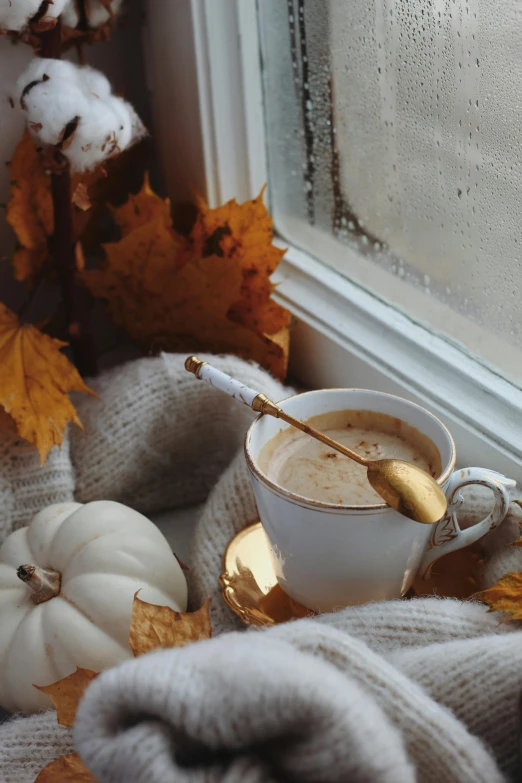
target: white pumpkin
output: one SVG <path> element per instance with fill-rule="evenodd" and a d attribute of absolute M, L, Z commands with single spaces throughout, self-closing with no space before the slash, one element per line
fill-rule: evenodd
<path fill-rule="evenodd" d="M 113 501 L 96 501 L 84 505 L 76 503 L 56 504 L 42 510 L 29 526 L 12 533 L 0 549 L 0 706 L 9 711 L 35 712 L 50 706 L 48 697 L 32 686 L 50 684 L 72 673 L 78 666 L 98 672 L 133 657 L 128 642 L 134 594 L 139 591 L 141 600 L 182 611 L 186 610 L 187 590 L 185 577 L 165 538 L 153 523 L 136 511 Z"/>

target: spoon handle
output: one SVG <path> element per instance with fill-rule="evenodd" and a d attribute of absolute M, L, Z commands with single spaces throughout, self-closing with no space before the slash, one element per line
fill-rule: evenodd
<path fill-rule="evenodd" d="M 252 389 L 244 384 L 194 356 L 190 356 L 185 363 L 185 368 L 199 379 L 204 381 L 226 393 L 234 398 L 239 400 L 259 413 L 270 415 L 281 419 L 305 433 L 362 465 L 368 467 L 369 461 L 350 449 L 327 436 L 318 430 L 286 413 L 282 409 L 269 399 L 264 394 Z"/>
<path fill-rule="evenodd" d="M 228 375 L 206 362 L 202 361 L 194 356 L 190 356 L 185 362 L 185 367 L 188 371 L 193 373 L 199 380 L 203 380 L 234 398 L 242 402 L 257 412 L 268 413 L 275 416 L 280 409 L 263 394 L 247 386 L 238 380 Z M 270 406 L 270 411 L 263 408 Z"/>

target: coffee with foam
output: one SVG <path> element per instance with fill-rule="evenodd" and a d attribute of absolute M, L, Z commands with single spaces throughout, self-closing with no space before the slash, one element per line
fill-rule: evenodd
<path fill-rule="evenodd" d="M 290 427 L 281 431 L 264 446 L 259 456 L 259 467 L 270 480 L 292 493 L 302 497 L 337 505 L 363 506 L 381 504 L 382 500 L 368 482 L 365 467 L 296 429 Z M 346 410 L 322 414 L 309 419 L 307 423 L 369 460 L 395 458 L 410 462 L 425 470 L 436 479 L 441 473 L 441 459 L 437 449 L 430 439 L 402 420 L 385 414 L 364 410 Z"/>

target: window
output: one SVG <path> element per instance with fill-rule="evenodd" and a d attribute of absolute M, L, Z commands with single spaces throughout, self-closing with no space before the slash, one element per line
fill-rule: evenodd
<path fill-rule="evenodd" d="M 175 202 L 188 199 L 194 186 L 213 206 L 234 197 L 241 201 L 255 196 L 268 180 L 270 204 L 281 246 L 289 248 L 277 274 L 277 296 L 296 316 L 291 355 L 293 373 L 310 387 L 351 386 L 384 390 L 422 403 L 448 423 L 456 439 L 460 463 L 489 465 L 515 478 L 522 478 L 522 341 L 517 294 L 522 271 L 519 261 L 518 192 L 522 190 L 522 154 L 517 151 L 522 109 L 518 110 L 518 83 L 522 74 L 522 15 L 515 0 L 499 5 L 490 0 L 178 0 L 169 4 L 148 0 L 147 42 L 150 84 L 155 108 L 155 132 L 169 194 Z"/>
<path fill-rule="evenodd" d="M 467 0 L 264 0 L 258 4 L 261 34 L 269 177 L 275 224 L 286 239 L 395 304 L 415 319 L 461 343 L 514 381 L 522 383 L 522 216 L 522 129 L 521 76 L 522 13 L 516 0 L 503 3 Z"/>

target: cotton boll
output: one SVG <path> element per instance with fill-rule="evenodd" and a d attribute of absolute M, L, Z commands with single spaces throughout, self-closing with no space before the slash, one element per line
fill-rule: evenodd
<path fill-rule="evenodd" d="M 147 134 L 147 130 L 133 106 L 125 101 L 125 105 L 128 107 L 130 118 L 132 125 L 132 143 L 144 138 Z"/>
<path fill-rule="evenodd" d="M 45 75 L 54 84 L 58 83 L 79 84 L 78 68 L 70 62 L 66 61 L 35 57 L 29 64 L 17 81 L 15 91 L 15 95 L 21 99 L 24 94 L 25 88 L 32 83 L 42 81 Z"/>
<path fill-rule="evenodd" d="M 74 117 L 85 115 L 89 110 L 89 105 L 79 86 L 78 69 L 70 62 L 50 59 L 34 58 L 24 73 L 17 81 L 17 92 L 21 106 L 27 114 L 29 130 L 32 136 L 41 143 L 56 145 L 61 141 L 65 127 Z"/>
<path fill-rule="evenodd" d="M 88 120 L 80 123 L 65 154 L 74 162 L 75 168 L 81 170 L 90 169 L 107 159 L 118 154 L 140 138 L 143 133 L 143 128 L 140 134 L 135 133 L 135 121 L 137 117 L 131 105 L 119 98 L 112 96 L 106 101 L 95 101 L 91 102 Z"/>
<path fill-rule="evenodd" d="M 92 169 L 116 152 L 114 137 L 114 113 L 101 101 L 96 101 L 90 108 L 88 116 L 81 120 L 65 152 L 73 164 L 76 170 L 85 170 Z"/>
<path fill-rule="evenodd" d="M 56 19 L 61 15 L 64 8 L 68 4 L 69 0 L 50 0 L 46 8 L 44 8 L 42 3 L 41 6 L 44 10 L 42 18 L 47 19 L 51 18 Z M 19 0 L 12 0 L 13 3 L 21 1 Z M 38 10 L 40 10 L 40 6 Z"/>
<path fill-rule="evenodd" d="M 121 99 L 115 97 L 111 97 L 106 101 L 95 100 L 90 102 L 88 117 L 80 122 L 65 152 L 77 170 L 89 170 L 109 158 L 118 154 L 136 141 L 140 137 L 133 133 L 133 118 L 135 113 L 131 106 Z"/>
<path fill-rule="evenodd" d="M 89 103 L 79 91 L 77 87 L 66 82 L 61 82 L 58 90 L 52 81 L 48 80 L 34 86 L 24 100 L 29 119 L 29 129 L 32 135 L 43 143 L 55 145 L 61 142 L 66 126 L 77 117 L 87 116 L 90 110 Z"/>
<path fill-rule="evenodd" d="M 118 145 L 121 149 L 125 149 L 130 143 L 133 137 L 133 124 L 132 107 L 127 103 L 121 99 L 116 97 L 111 97 L 108 102 L 114 118 L 113 123 L 115 139 Z"/>
<path fill-rule="evenodd" d="M 27 26 L 29 19 L 33 17 L 38 11 L 42 0 L 0 0 L 0 29 L 18 31 L 23 29 Z"/>
<path fill-rule="evenodd" d="M 121 152 L 144 135 L 145 130 L 132 106 L 120 98 L 112 95 L 109 82 L 102 74 L 88 67 L 78 66 L 66 61 L 35 58 L 18 81 L 16 95 L 22 108 L 26 113 L 29 130 L 38 142 L 57 146 L 69 159 L 73 169 L 79 171 L 91 169 L 108 158 Z"/>
<path fill-rule="evenodd" d="M 20 31 L 28 27 L 31 23 L 43 25 L 45 30 L 47 21 L 58 18 L 70 0 L 0 0 L 0 29 L 15 31 Z"/>
<path fill-rule="evenodd" d="M 112 18 L 108 11 L 99 0 L 92 0 L 88 13 L 88 23 L 91 28 L 96 28 L 104 24 Z M 111 7 L 113 18 L 117 16 L 121 10 L 123 4 L 123 0 L 112 0 Z"/>
<path fill-rule="evenodd" d="M 112 93 L 110 82 L 102 73 L 88 66 L 84 66 L 81 73 L 82 79 L 82 84 L 93 96 L 101 99 L 108 98 Z"/>
<path fill-rule="evenodd" d="M 20 31 L 24 29 L 34 20 L 35 22 L 44 23 L 48 20 L 57 18 L 61 13 L 70 0 L 55 0 L 47 2 L 44 0 L 0 0 L 0 29 L 15 31 Z"/>
<path fill-rule="evenodd" d="M 144 136 L 146 132 L 142 123 L 131 104 L 117 97 L 113 96 L 108 103 L 113 112 L 115 120 L 114 125 L 114 133 L 117 146 L 121 150 L 125 149 L 131 144 L 135 142 Z"/>
<path fill-rule="evenodd" d="M 86 11 L 87 21 L 89 28 L 95 29 L 105 24 L 110 20 L 111 16 L 106 7 L 98 0 L 91 0 L 87 5 Z M 76 28 L 80 20 L 75 0 L 70 0 L 62 13 L 62 20 L 65 25 L 71 27 Z M 120 11 L 123 4 L 123 0 L 112 0 L 111 7 L 114 16 L 117 16 Z"/>
<path fill-rule="evenodd" d="M 77 9 L 75 0 L 70 0 L 63 10 L 62 15 L 62 24 L 68 27 L 74 28 L 78 25 L 79 21 L 79 15 Z"/>

